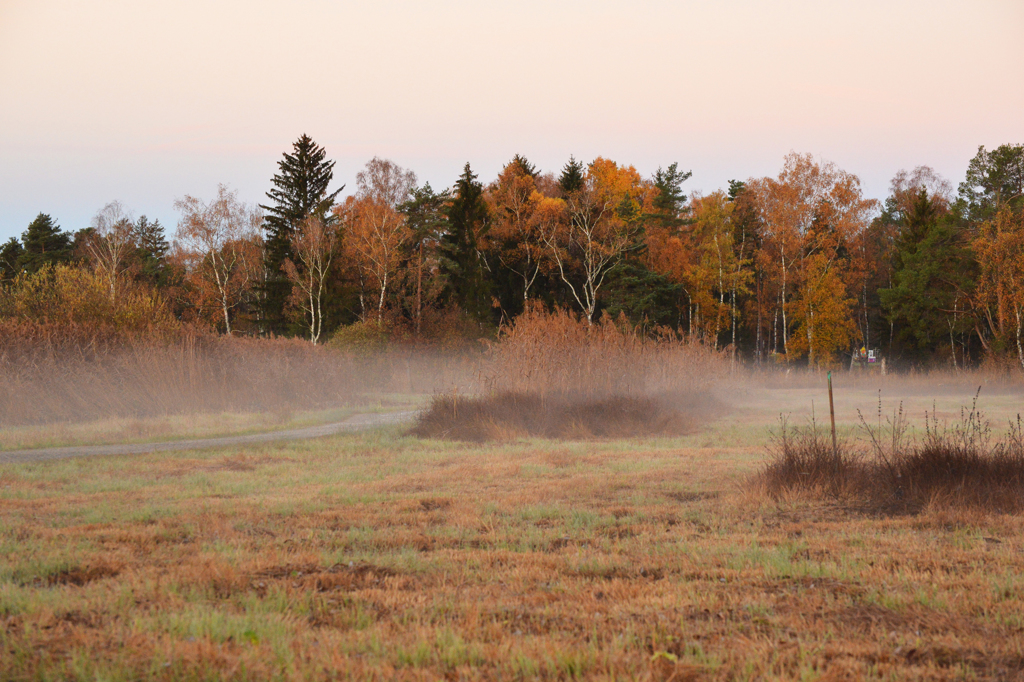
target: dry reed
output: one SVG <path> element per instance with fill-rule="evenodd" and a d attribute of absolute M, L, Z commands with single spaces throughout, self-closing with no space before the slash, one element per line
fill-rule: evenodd
<path fill-rule="evenodd" d="M 534 306 L 501 331 L 497 342 L 490 344 L 480 370 L 482 396 L 439 395 L 412 431 L 414 435 L 476 441 L 499 440 L 529 436 L 578 439 L 651 435 L 678 435 L 692 431 L 698 418 L 710 416 L 722 406 L 711 393 L 713 384 L 728 375 L 728 364 L 723 355 L 662 328 L 649 335 L 621 320 L 590 324 L 566 310 L 546 311 Z"/>

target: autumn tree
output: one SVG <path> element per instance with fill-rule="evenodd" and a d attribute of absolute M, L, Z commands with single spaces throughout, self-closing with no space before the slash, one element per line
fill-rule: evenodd
<path fill-rule="evenodd" d="M 831 211 L 834 207 L 830 201 L 820 206 L 818 215 L 803 238 L 801 269 L 801 283 L 789 305 L 795 330 L 790 342 L 790 352 L 799 357 L 806 355 L 810 366 L 827 366 L 835 362 L 840 352 L 849 349 L 856 327 L 852 313 L 854 301 L 849 293 L 845 277 L 849 272 L 850 260 L 847 235 L 836 227 Z"/>
<path fill-rule="evenodd" d="M 290 258 L 284 262 L 284 271 L 293 284 L 292 303 L 302 311 L 311 343 L 317 344 L 323 331 L 323 300 L 329 272 L 339 245 L 336 221 L 325 222 L 314 216 L 307 216 L 291 234 L 291 248 L 295 261 Z"/>
<path fill-rule="evenodd" d="M 566 219 L 560 223 L 547 224 L 542 228 L 541 236 L 563 282 L 589 322 L 593 323 L 600 291 L 609 272 L 630 251 L 640 248 L 644 216 L 655 193 L 649 183 L 644 181 L 633 167 L 621 167 L 614 162 L 599 157 L 588 166 L 580 187 L 565 194 Z"/>
<path fill-rule="evenodd" d="M 368 291 L 373 291 L 372 307 L 378 323 L 382 323 L 387 295 L 403 256 L 403 247 L 413 237 L 405 216 L 397 209 L 408 200 L 412 189 L 416 186 L 416 175 L 390 161 L 374 157 L 357 176 L 357 193 L 336 210 L 336 215 L 344 224 L 344 245 L 346 254 L 355 267 L 360 287 L 361 314 L 366 318 L 370 308 L 366 301 Z"/>
<path fill-rule="evenodd" d="M 843 282 L 847 280 L 848 260 L 839 258 L 838 248 L 846 248 L 868 225 L 876 202 L 863 198 L 858 178 L 829 162 L 816 162 L 812 156 L 791 153 L 787 157 L 779 177 L 753 180 L 748 184 L 762 229 L 759 265 L 773 280 L 778 296 L 775 302 L 775 314 L 782 319 L 779 328 L 783 351 L 789 358 L 793 300 L 799 300 L 804 309 L 799 315 L 801 320 L 813 320 L 815 306 L 822 304 L 816 292 L 838 292 L 838 288 L 818 284 L 831 277 L 831 268 L 836 264 L 844 270 L 838 275 Z M 806 353 L 812 359 L 822 356 L 822 349 L 815 348 L 815 339 L 841 338 L 840 330 L 828 333 L 820 327 L 800 323 L 804 341 L 795 348 L 795 357 Z M 799 289 L 809 283 L 819 289 L 805 292 Z M 828 306 L 830 310 L 844 309 L 837 304 Z"/>
<path fill-rule="evenodd" d="M 684 277 L 690 294 L 690 305 L 693 322 L 691 330 L 718 348 L 721 334 L 733 327 L 733 316 L 737 314 L 731 299 L 736 295 L 746 292 L 749 275 L 735 247 L 735 229 L 733 223 L 734 204 L 722 190 L 706 196 L 694 194 L 691 204 L 691 221 L 687 231 L 693 258 Z"/>
<path fill-rule="evenodd" d="M 541 239 L 542 227 L 560 219 L 565 202 L 544 193 L 545 180 L 524 157 L 517 155 L 502 170 L 496 181 L 489 186 L 485 195 L 491 215 L 491 226 L 488 233 L 487 250 L 492 253 L 501 271 L 496 277 L 498 288 L 497 297 L 504 313 L 517 314 L 524 309 L 532 289 L 545 270 L 547 263 L 547 252 Z M 546 181 L 549 194 L 554 188 L 553 178 Z"/>
<path fill-rule="evenodd" d="M 107 281 L 111 300 L 116 298 L 118 279 L 129 264 L 135 250 L 134 231 L 134 220 L 130 212 L 118 201 L 113 201 L 104 206 L 94 217 L 84 241 L 84 247 L 95 270 Z"/>
<path fill-rule="evenodd" d="M 1022 370 L 1024 370 L 1024 263 L 1024 214 L 1013 212 L 1008 204 L 1004 204 L 994 216 L 980 226 L 979 235 L 973 245 L 979 266 L 978 286 L 976 291 L 978 307 L 990 335 L 1001 345 L 1014 345 Z"/>
<path fill-rule="evenodd" d="M 260 233 L 263 215 L 259 208 L 242 203 L 235 192 L 219 184 L 217 197 L 209 202 L 187 195 L 174 203 L 181 215 L 176 234 L 175 246 L 186 265 L 193 296 L 200 309 L 209 300 L 213 301 L 226 333 L 231 335 L 233 314 L 247 299 L 263 265 L 260 261 L 262 240 Z"/>

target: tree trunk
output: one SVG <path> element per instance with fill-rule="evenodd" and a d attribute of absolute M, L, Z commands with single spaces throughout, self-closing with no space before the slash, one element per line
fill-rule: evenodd
<path fill-rule="evenodd" d="M 418 250 L 419 252 L 417 274 L 416 312 L 416 325 L 415 330 L 417 339 L 420 338 L 421 332 L 422 291 L 422 276 L 423 254 L 423 243 L 421 239 Z"/>

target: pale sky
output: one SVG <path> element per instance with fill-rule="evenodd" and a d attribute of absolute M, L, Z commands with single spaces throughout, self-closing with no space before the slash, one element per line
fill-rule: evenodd
<path fill-rule="evenodd" d="M 977 147 L 1024 142 L 1024 1 L 1020 0 L 819 0 L 476 2 L 457 0 L 360 2 L 233 0 L 0 0 L 0 241 L 20 234 L 39 211 L 51 214 L 66 231 L 85 227 L 100 207 L 114 199 L 173 228 L 178 220 L 172 202 L 186 194 L 212 199 L 218 182 L 236 188 L 245 202 L 263 202 L 278 161 L 300 134 L 307 133 L 336 161 L 335 180 L 354 190 L 355 173 L 374 155 L 392 159 L 439 188 L 451 186 L 467 160 L 486 182 L 517 152 L 544 170 L 558 171 L 571 154 L 586 162 L 599 155 L 636 166 L 645 176 L 674 161 L 694 173 L 683 189 L 713 191 L 736 179 L 777 174 L 788 151 L 810 152 L 860 176 L 868 196 L 884 199 L 890 178 L 900 169 L 929 164 L 957 185 Z"/>

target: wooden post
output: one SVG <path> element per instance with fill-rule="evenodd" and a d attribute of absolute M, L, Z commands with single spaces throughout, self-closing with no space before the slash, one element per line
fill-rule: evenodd
<path fill-rule="evenodd" d="M 838 452 L 837 443 L 837 438 L 835 420 L 833 395 L 831 371 L 829 371 L 827 375 L 828 381 L 828 391 L 830 408 L 831 430 L 833 450 L 833 455 L 837 456 Z"/>

